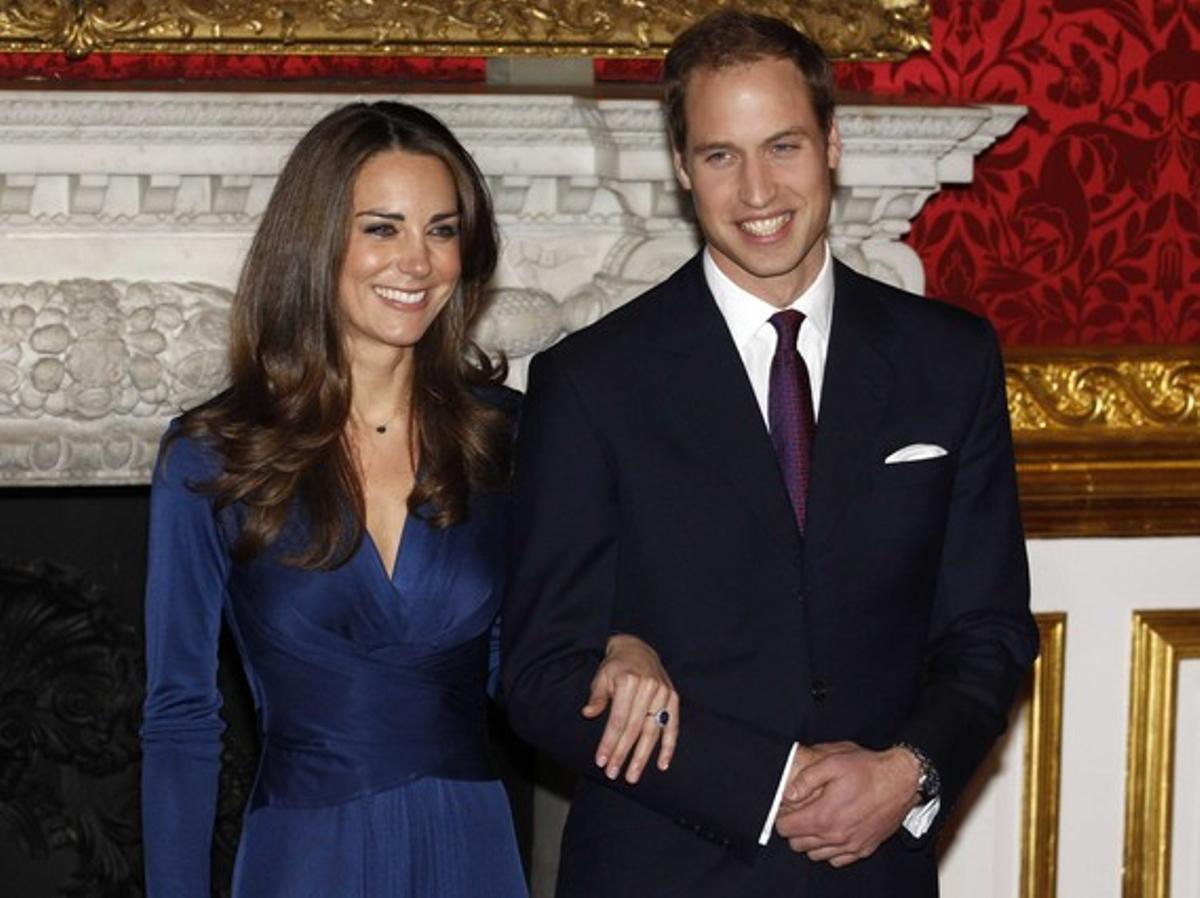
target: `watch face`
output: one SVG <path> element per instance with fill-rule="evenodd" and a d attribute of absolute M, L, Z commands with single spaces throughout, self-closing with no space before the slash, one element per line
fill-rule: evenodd
<path fill-rule="evenodd" d="M 937 774 L 930 766 L 923 766 L 918 782 L 918 790 L 921 798 L 925 801 L 931 800 L 939 795 L 940 791 L 940 780 Z"/>

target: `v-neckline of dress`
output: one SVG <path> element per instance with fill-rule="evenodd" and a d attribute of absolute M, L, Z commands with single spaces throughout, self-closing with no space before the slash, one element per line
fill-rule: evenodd
<path fill-rule="evenodd" d="M 377 542 L 369 530 L 364 526 L 365 539 L 369 542 L 373 556 L 380 572 L 384 575 L 384 579 L 395 587 L 396 575 L 401 563 L 405 543 L 413 515 L 411 510 L 405 517 L 397 544 L 390 571 L 385 563 Z"/>

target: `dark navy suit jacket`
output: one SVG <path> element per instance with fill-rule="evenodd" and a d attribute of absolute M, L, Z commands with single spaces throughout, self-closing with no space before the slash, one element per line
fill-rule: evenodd
<path fill-rule="evenodd" d="M 803 538 L 797 529 L 770 440 L 748 379 L 696 257 L 655 289 L 534 358 L 517 446 L 513 564 L 504 612 L 503 672 L 510 715 L 519 734 L 582 774 L 562 845 L 560 896 L 788 896 L 927 898 L 937 891 L 932 839 L 891 838 L 872 857 L 840 870 L 796 856 L 776 834 L 764 849 L 756 845 L 791 745 L 847 739 L 878 750 L 903 739 L 925 749 L 941 773 L 945 815 L 1004 726 L 1016 689 L 1037 651 L 1000 354 L 992 327 L 964 310 L 900 292 L 836 264 L 834 308 Z M 579 712 L 610 633 L 635 633 L 657 649 L 681 696 L 681 741 L 669 772 L 649 769 L 637 786 L 609 783 L 592 762 L 603 721 L 584 721 Z M 885 457 L 914 442 L 946 448 L 942 458 L 887 466 Z"/>

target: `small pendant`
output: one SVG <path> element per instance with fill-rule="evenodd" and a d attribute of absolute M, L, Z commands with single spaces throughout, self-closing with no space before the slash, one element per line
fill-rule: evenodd
<path fill-rule="evenodd" d="M 385 434 L 387 429 L 387 425 L 379 425 L 374 428 L 378 434 Z"/>

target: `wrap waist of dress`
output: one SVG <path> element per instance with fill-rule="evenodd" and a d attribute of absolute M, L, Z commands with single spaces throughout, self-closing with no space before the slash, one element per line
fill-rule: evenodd
<path fill-rule="evenodd" d="M 444 650 L 414 649 L 403 645 L 385 646 L 355 656 L 315 649 L 298 656 L 294 650 L 256 646 L 252 655 L 262 692 L 263 753 L 250 806 L 314 806 L 332 804 L 395 787 L 425 776 L 463 780 L 495 779 L 487 745 L 486 684 L 489 639 L 486 634 Z"/>

